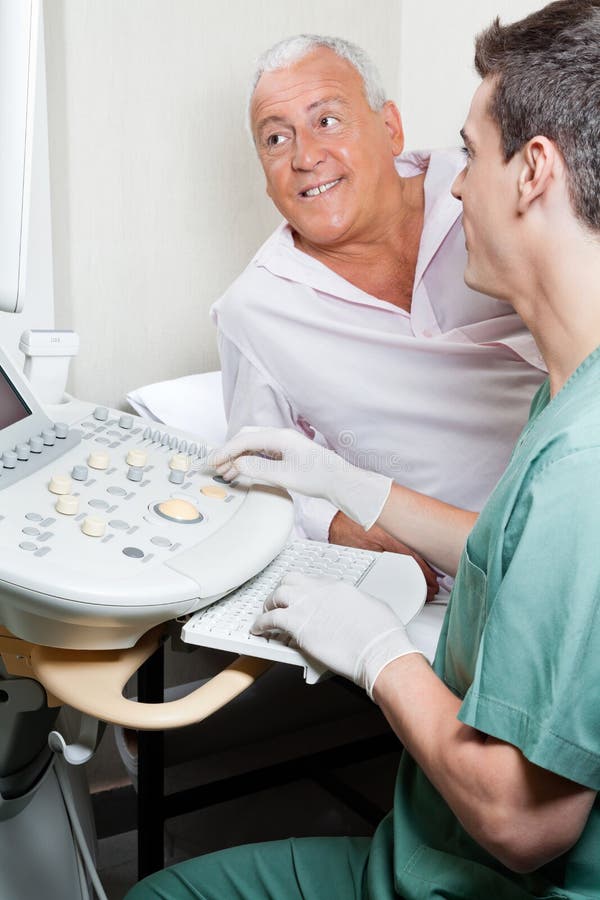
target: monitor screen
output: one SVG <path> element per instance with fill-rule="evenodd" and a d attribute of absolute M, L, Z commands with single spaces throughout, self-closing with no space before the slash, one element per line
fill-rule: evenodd
<path fill-rule="evenodd" d="M 31 410 L 23 400 L 1 367 L 0 368 L 0 431 L 31 415 Z"/>

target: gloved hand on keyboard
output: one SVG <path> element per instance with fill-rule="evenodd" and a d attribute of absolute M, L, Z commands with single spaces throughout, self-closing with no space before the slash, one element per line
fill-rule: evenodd
<path fill-rule="evenodd" d="M 254 634 L 267 634 L 275 630 L 283 631 L 294 639 L 300 649 L 324 664 L 332 671 L 344 676 L 366 690 L 371 700 L 374 683 L 382 670 L 390 661 L 407 654 L 421 652 L 411 644 L 403 624 L 387 604 L 359 590 L 346 582 L 326 577 L 315 577 L 293 572 L 286 575 L 279 586 L 265 602 L 263 614 L 257 617 L 251 629 Z"/>
<path fill-rule="evenodd" d="M 226 480 L 230 481 L 241 474 L 268 484 L 280 486 L 288 490 L 326 499 L 367 530 L 376 522 L 387 499 L 392 485 L 392 478 L 357 468 L 332 451 L 323 447 L 292 429 L 243 429 L 219 450 L 213 452 L 207 462 Z"/>

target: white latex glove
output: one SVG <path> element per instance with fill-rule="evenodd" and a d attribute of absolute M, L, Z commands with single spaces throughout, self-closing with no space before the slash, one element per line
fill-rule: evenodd
<path fill-rule="evenodd" d="M 207 461 L 227 481 L 241 474 L 268 484 L 280 486 L 288 490 L 328 500 L 367 530 L 376 522 L 391 490 L 392 479 L 381 474 L 367 471 L 354 466 L 335 453 L 310 440 L 292 429 L 243 429 L 219 450 L 213 452 Z"/>
<path fill-rule="evenodd" d="M 391 608 L 385 603 L 340 580 L 327 577 L 315 577 L 293 572 L 285 576 L 279 586 L 265 602 L 263 614 L 257 617 L 251 629 L 253 634 L 267 634 L 276 630 L 284 632 L 292 637 L 300 649 L 324 664 L 329 669 L 353 681 L 365 690 L 371 699 L 375 681 L 382 670 L 390 661 L 407 654 L 421 652 L 411 644 L 403 624 Z"/>

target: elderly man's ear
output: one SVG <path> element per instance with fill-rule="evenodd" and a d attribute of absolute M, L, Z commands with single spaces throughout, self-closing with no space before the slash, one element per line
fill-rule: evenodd
<path fill-rule="evenodd" d="M 404 147 L 404 135 L 402 122 L 400 113 L 396 105 L 393 101 L 386 101 L 381 111 L 382 117 L 390 136 L 391 142 L 391 148 L 394 156 L 400 155 Z"/>

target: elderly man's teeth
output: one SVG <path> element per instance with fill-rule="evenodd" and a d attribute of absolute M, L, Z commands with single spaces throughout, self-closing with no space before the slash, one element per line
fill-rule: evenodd
<path fill-rule="evenodd" d="M 325 184 L 318 187 L 308 190 L 304 192 L 304 196 L 311 197 L 317 196 L 319 193 L 323 193 L 339 183 L 340 179 L 337 179 L 329 183 Z"/>

